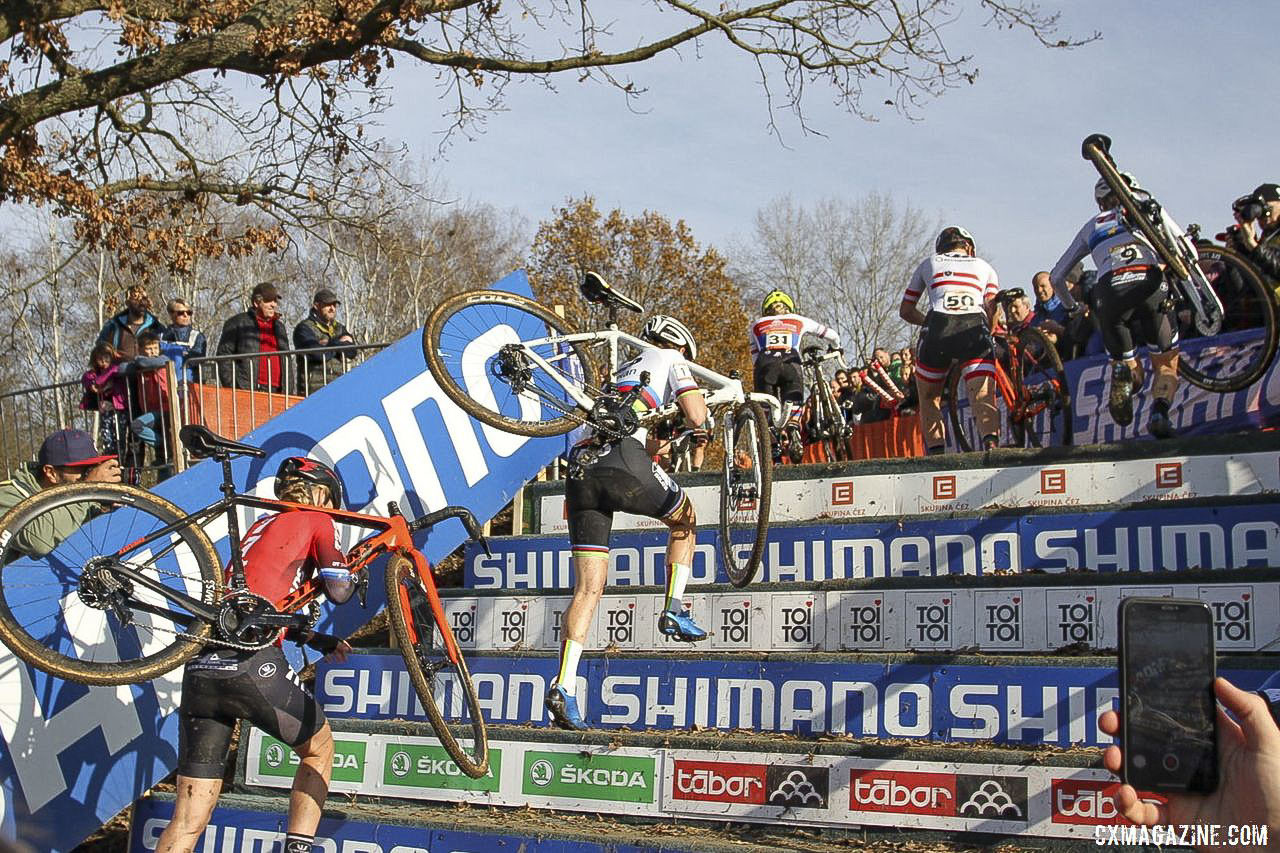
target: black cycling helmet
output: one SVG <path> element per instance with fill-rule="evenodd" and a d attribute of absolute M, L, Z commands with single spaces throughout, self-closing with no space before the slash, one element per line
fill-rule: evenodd
<path fill-rule="evenodd" d="M 950 249 L 967 243 L 971 253 L 976 253 L 976 244 L 972 235 L 965 228 L 958 226 L 948 226 L 942 230 L 935 242 L 935 253 L 942 254 Z"/>
<path fill-rule="evenodd" d="M 279 466 L 274 483 L 275 496 L 279 499 L 288 481 L 294 479 L 299 479 L 328 488 L 335 509 L 345 509 L 343 485 L 333 469 L 321 462 L 307 457 L 294 456 L 284 459 Z"/>

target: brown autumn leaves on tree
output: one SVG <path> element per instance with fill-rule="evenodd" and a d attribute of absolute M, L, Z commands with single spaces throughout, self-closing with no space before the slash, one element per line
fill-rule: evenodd
<path fill-rule="evenodd" d="M 515 80 L 594 79 L 615 87 L 628 99 L 642 97 L 643 86 L 618 70 L 686 46 L 694 56 L 702 41 L 719 40 L 754 58 L 771 121 L 776 110 L 791 111 L 805 128 L 802 95 L 814 85 L 858 115 L 873 115 L 882 104 L 901 110 L 977 76 L 971 58 L 944 45 L 942 31 L 963 6 L 951 0 L 767 0 L 657 0 L 642 4 L 606 4 L 587 0 L 260 0 L 10 0 L 0 11 L 0 42 L 9 48 L 0 65 L 0 201 L 49 206 L 75 222 L 77 240 L 110 251 L 139 276 L 157 268 L 184 274 L 199 258 L 280 249 L 294 232 L 343 217 L 346 203 L 371 183 L 363 176 L 386 165 L 386 150 L 367 128 L 396 92 L 383 87 L 385 72 L 403 58 L 426 68 L 412 95 L 434 84 L 445 126 L 468 129 L 503 104 L 506 87 Z M 1022 0 L 973 0 L 995 26 L 1024 28 L 1048 46 L 1070 46 L 1053 36 L 1057 18 Z M 249 208 L 267 219 L 224 215 L 227 208 Z"/>
<path fill-rule="evenodd" d="M 726 259 L 713 248 L 702 249 L 683 220 L 673 223 L 658 213 L 647 211 L 631 218 L 616 209 L 606 214 L 599 212 L 592 197 L 570 200 L 537 229 L 527 267 L 535 295 L 545 305 L 564 305 L 567 319 L 579 329 L 604 328 L 608 314 L 603 308 L 586 303 L 577 290 L 586 270 L 601 274 L 616 290 L 645 306 L 646 315 L 620 311 L 619 322 L 622 329 L 637 335 L 645 318 L 654 313 L 670 314 L 688 325 L 698 345 L 698 362 L 725 374 L 735 369 L 751 376 L 746 344 L 747 317 L 741 302 L 740 289 L 726 271 Z"/>

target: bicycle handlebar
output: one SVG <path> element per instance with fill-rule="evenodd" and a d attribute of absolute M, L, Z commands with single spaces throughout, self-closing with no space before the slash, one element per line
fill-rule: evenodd
<path fill-rule="evenodd" d="M 440 522 L 450 518 L 456 518 L 461 521 L 468 534 L 469 538 L 478 543 L 484 550 L 487 556 L 492 556 L 491 549 L 483 533 L 482 528 L 470 510 L 462 506 L 450 505 L 429 513 L 407 524 L 411 532 L 417 532 L 432 527 Z M 393 505 L 393 512 L 399 509 Z"/>

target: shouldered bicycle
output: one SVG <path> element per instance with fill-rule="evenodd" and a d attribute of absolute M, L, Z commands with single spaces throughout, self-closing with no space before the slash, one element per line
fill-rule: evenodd
<path fill-rule="evenodd" d="M 804 420 L 809 441 L 820 444 L 826 461 L 845 461 L 850 458 L 849 441 L 852 432 L 836 399 L 829 382 L 823 372 L 823 364 L 834 360 L 838 369 L 848 370 L 843 355 L 843 348 L 833 348 L 825 351 L 819 345 L 803 349 L 801 362 L 808 391 L 806 400 Z"/>
<path fill-rule="evenodd" d="M 574 331 L 565 319 L 525 296 L 485 289 L 458 294 L 439 304 L 429 317 L 423 332 L 423 351 L 430 371 L 446 395 L 467 413 L 489 427 L 522 436 L 543 437 L 560 435 L 586 425 L 610 438 L 621 439 L 636 427 L 617 423 L 617 397 L 606 389 L 604 380 L 615 378 L 622 346 L 633 352 L 656 348 L 653 344 L 618 329 L 619 309 L 642 313 L 644 307 L 615 291 L 598 275 L 588 272 L 580 289 L 585 299 L 608 309 L 607 328 L 593 331 Z M 724 444 L 719 523 L 721 564 L 731 583 L 740 587 L 748 585 L 760 566 L 768 527 L 772 477 L 770 425 L 781 417 L 781 407 L 773 396 L 745 392 L 737 375 L 725 376 L 690 361 L 690 371 L 705 389 L 707 404 Z M 646 425 L 675 414 L 670 406 L 647 412 L 639 421 Z"/>
<path fill-rule="evenodd" d="M 211 645 L 250 651 L 270 646 L 288 627 L 307 631 L 319 615 L 316 603 L 324 588 L 317 576 L 303 582 L 280 602 L 272 602 L 246 589 L 237 509 L 320 512 L 342 525 L 373 531 L 349 551 L 349 567 L 356 576 L 384 556 L 388 620 L 418 697 L 442 745 L 464 773 L 477 779 L 488 770 L 487 730 L 470 675 L 439 598 L 429 563 L 413 544 L 412 535 L 454 517 L 488 550 L 474 516 L 465 508 L 450 505 L 409 522 L 392 502 L 387 518 L 236 493 L 230 461 L 235 456 L 266 457 L 261 449 L 217 436 L 204 427 L 188 425 L 179 434 L 192 456 L 215 459 L 222 467 L 221 499 L 189 514 L 157 495 L 127 484 L 73 483 L 41 491 L 0 518 L 0 640 L 23 661 L 58 678 L 89 685 L 122 685 L 142 682 L 167 673 Z M 18 546 L 61 515 L 85 516 L 90 519 L 47 553 L 34 556 Z M 206 527 L 225 517 L 231 557 L 226 574 Z M 449 727 L 436 693 L 452 695 L 453 717 L 469 729 L 470 747 L 461 745 Z"/>

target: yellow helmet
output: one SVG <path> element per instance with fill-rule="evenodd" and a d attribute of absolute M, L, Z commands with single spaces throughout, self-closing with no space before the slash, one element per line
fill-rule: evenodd
<path fill-rule="evenodd" d="M 776 303 L 780 303 L 785 306 L 788 312 L 794 312 L 795 308 L 794 300 L 785 291 L 779 290 L 774 290 L 767 294 L 764 298 L 761 305 L 761 313 L 767 313 L 769 307 Z"/>

